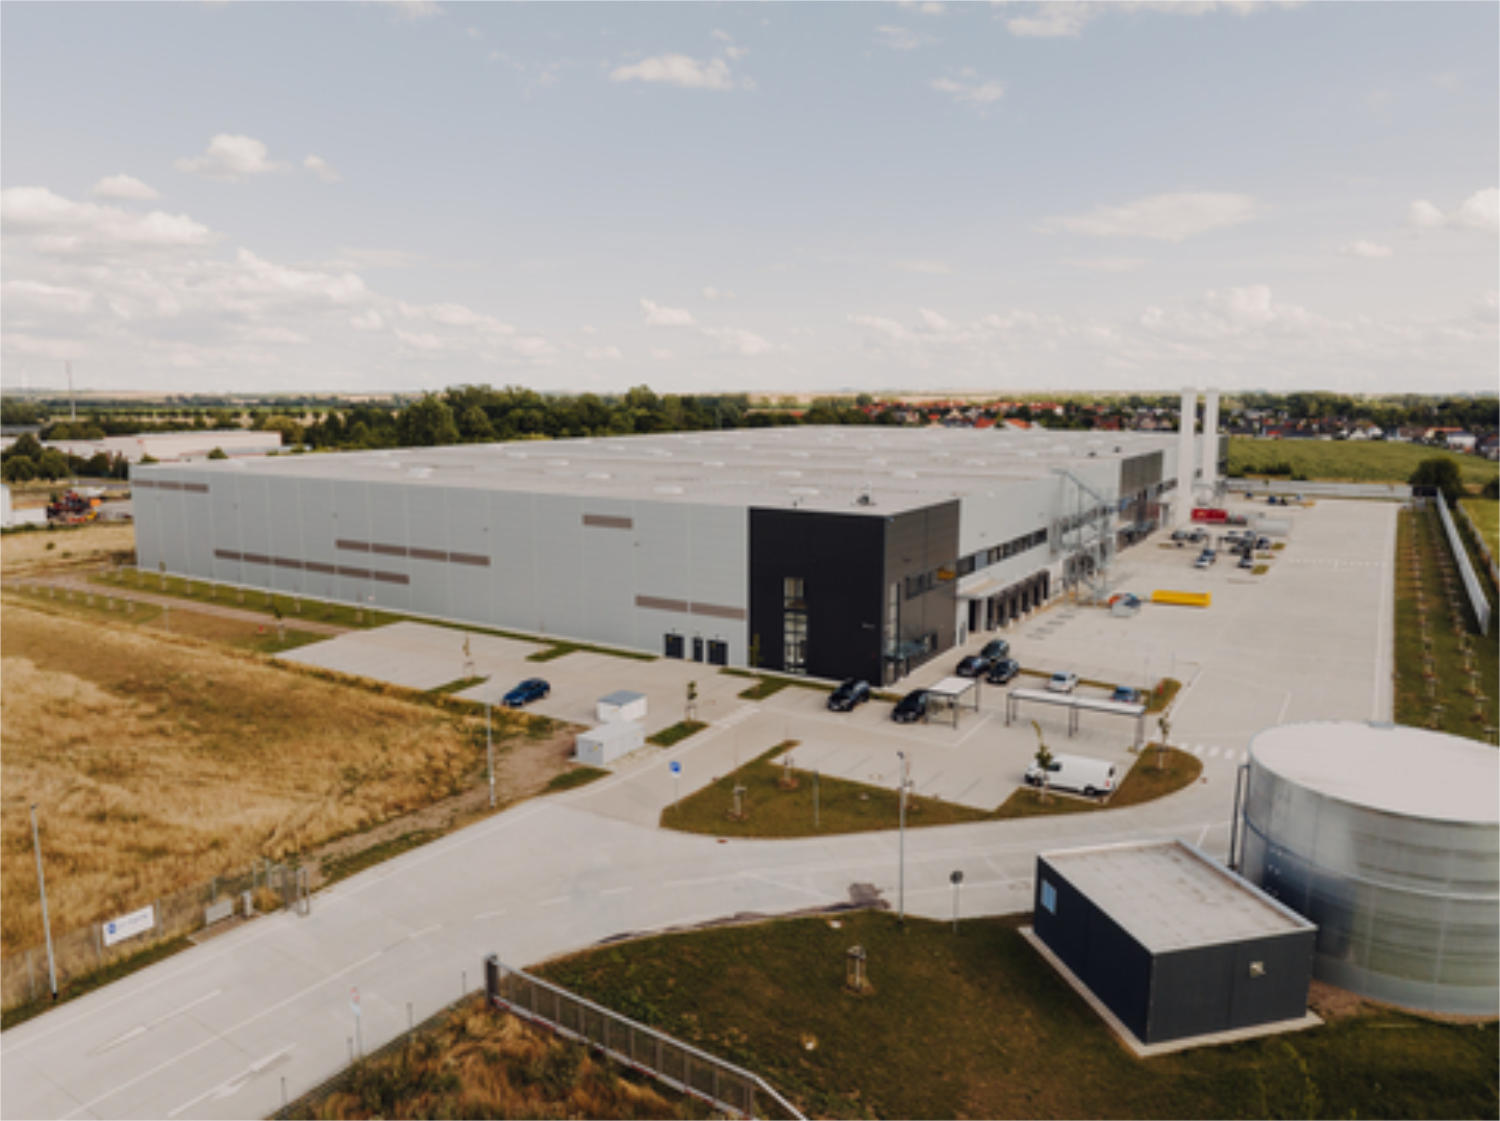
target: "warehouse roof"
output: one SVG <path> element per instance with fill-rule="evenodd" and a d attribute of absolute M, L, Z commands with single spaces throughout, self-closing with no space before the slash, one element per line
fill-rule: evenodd
<path fill-rule="evenodd" d="M 1041 854 L 1043 859 L 1148 950 L 1155 953 L 1309 929 L 1307 921 L 1180 840 L 1170 840 L 1090 847 Z"/>
<path fill-rule="evenodd" d="M 263 460 L 194 464 L 193 472 L 383 483 L 741 506 L 797 507 L 883 516 L 1023 481 L 1052 477 L 1057 467 L 1084 472 L 1091 465 L 1175 448 L 1175 436 L 1125 433 L 813 426 L 629 436 L 275 457 Z"/>
<path fill-rule="evenodd" d="M 1397 725 L 1348 721 L 1325 721 L 1276 726 L 1256 734 L 1249 750 L 1254 763 L 1302 787 L 1342 802 L 1411 817 L 1493 825 L 1500 821 L 1500 754 L 1491 746 L 1448 734 Z"/>

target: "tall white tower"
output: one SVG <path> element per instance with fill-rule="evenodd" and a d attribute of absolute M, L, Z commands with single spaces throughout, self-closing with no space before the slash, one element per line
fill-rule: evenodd
<path fill-rule="evenodd" d="M 1216 388 L 1207 390 L 1203 428 L 1202 465 L 1202 475 L 1205 485 L 1212 486 L 1217 482 L 1219 443 L 1218 434 L 1219 392 Z"/>
<path fill-rule="evenodd" d="M 1194 501 L 1193 497 L 1195 468 L 1194 445 L 1197 405 L 1197 390 L 1191 387 L 1182 390 L 1180 411 L 1179 440 L 1177 458 L 1177 486 L 1174 504 L 1175 513 L 1174 524 L 1180 527 L 1190 522 Z"/>

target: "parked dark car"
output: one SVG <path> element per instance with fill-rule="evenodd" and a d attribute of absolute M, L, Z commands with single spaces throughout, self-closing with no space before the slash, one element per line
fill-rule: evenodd
<path fill-rule="evenodd" d="M 533 701 L 546 698 L 550 692 L 550 686 L 547 681 L 537 678 L 524 680 L 505 695 L 501 702 L 505 707 L 520 708 Z"/>
<path fill-rule="evenodd" d="M 1257 539 L 1255 547 L 1260 550 L 1265 551 L 1271 549 L 1272 543 L 1269 537 L 1261 536 Z"/>
<path fill-rule="evenodd" d="M 919 689 L 907 694 L 893 709 L 892 718 L 896 723 L 910 723 L 927 720 L 930 704 L 930 695 L 927 690 Z"/>
<path fill-rule="evenodd" d="M 992 664 L 992 659 L 980 654 L 964 657 L 958 664 L 955 671 L 958 676 L 967 677 L 979 677 L 985 674 Z"/>
<path fill-rule="evenodd" d="M 1254 558 L 1247 552 L 1238 563 L 1238 567 L 1242 569 L 1253 569 L 1255 564 Z"/>
<path fill-rule="evenodd" d="M 1010 653 L 1010 647 L 1008 641 L 996 638 L 990 641 L 980 650 L 980 655 L 993 661 L 1007 658 Z"/>
<path fill-rule="evenodd" d="M 989 684 L 998 685 L 1003 685 L 1014 679 L 1020 671 L 1021 666 L 1015 659 L 1003 658 L 992 664 L 986 675 L 986 680 Z"/>
<path fill-rule="evenodd" d="M 838 712 L 847 712 L 870 699 L 871 693 L 871 686 L 863 680 L 849 679 L 840 684 L 829 697 L 827 706 L 830 710 Z"/>
<path fill-rule="evenodd" d="M 1125 686 L 1117 686 L 1109 699 L 1114 702 L 1132 704 L 1140 703 L 1141 699 L 1140 690 Z"/>

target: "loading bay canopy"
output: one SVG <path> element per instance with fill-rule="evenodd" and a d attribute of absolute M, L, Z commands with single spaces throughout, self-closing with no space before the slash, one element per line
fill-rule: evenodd
<path fill-rule="evenodd" d="M 951 711 L 954 728 L 958 728 L 958 715 L 961 707 L 969 707 L 964 698 L 971 695 L 973 711 L 979 712 L 979 693 L 976 679 L 954 676 L 947 676 L 928 688 L 928 692 L 933 699 L 941 703 L 942 710 Z"/>
<path fill-rule="evenodd" d="M 1068 736 L 1073 737 L 1078 729 L 1080 712 L 1096 712 L 1110 715 L 1135 718 L 1134 747 L 1141 747 L 1144 735 L 1144 724 L 1147 706 L 1140 703 L 1125 703 L 1032 689 L 1016 689 L 1008 693 L 1006 701 L 1006 724 L 1010 725 L 1018 716 L 1022 701 L 1068 708 Z"/>

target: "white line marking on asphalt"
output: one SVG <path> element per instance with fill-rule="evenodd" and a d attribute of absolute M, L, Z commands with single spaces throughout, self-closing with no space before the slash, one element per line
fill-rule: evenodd
<path fill-rule="evenodd" d="M 739 878 L 756 880 L 776 888 L 800 892 L 825 900 L 830 898 L 830 893 L 787 883 L 754 873 L 745 873 Z M 835 897 L 838 893 L 832 893 Z"/>
<path fill-rule="evenodd" d="M 111 1049 L 147 1032 L 188 1011 L 221 995 L 222 990 L 216 989 L 177 1009 L 155 1020 L 130 1030 L 114 1040 L 95 1049 L 89 1054 L 98 1054 Z"/>
<path fill-rule="evenodd" d="M 600 894 L 603 896 L 617 895 L 631 892 L 635 889 L 630 886 L 622 887 L 603 890 Z"/>
<path fill-rule="evenodd" d="M 224 1042 L 227 1036 L 255 1022 L 327 984 L 338 979 L 380 957 L 382 952 L 378 951 L 302 989 L 281 1001 L 242 1021 L 230 1028 L 125 1082 L 110 1089 L 71 1111 L 66 1117 L 71 1118 L 91 1109 L 94 1105 L 127 1089 L 215 1043 Z"/>
<path fill-rule="evenodd" d="M 970 730 L 971 731 L 960 738 L 955 746 L 961 746 L 976 733 L 993 717 L 994 713 L 990 712 L 985 714 L 984 718 Z"/>
<path fill-rule="evenodd" d="M 491 918 L 503 916 L 508 913 L 507 909 L 502 909 L 483 913 L 474 916 L 475 921 Z"/>
<path fill-rule="evenodd" d="M 442 928 L 445 924 L 439 923 L 434 925 L 412 933 L 407 936 L 408 940 L 415 940 Z"/>
<path fill-rule="evenodd" d="M 735 878 L 732 874 L 728 876 L 719 876 L 672 881 L 664 881 L 662 886 L 670 888 L 683 887 L 722 882 Z"/>
<path fill-rule="evenodd" d="M 566 896 L 562 897 L 557 897 L 539 902 L 538 906 L 543 907 L 552 906 L 569 902 L 571 897 Z"/>
<path fill-rule="evenodd" d="M 248 1081 L 268 1068 L 285 1055 L 289 1054 L 292 1048 L 287 1047 L 256 1062 L 244 1071 L 210 1090 L 187 1102 L 168 1114 L 168 1118 L 175 1118 L 180 1114 L 207 1098 L 222 1099 L 239 1091 Z"/>
<path fill-rule="evenodd" d="M 1203 845 L 1210 828 L 1210 825 L 1204 825 L 1200 833 L 1195 847 L 1201 849 Z"/>

